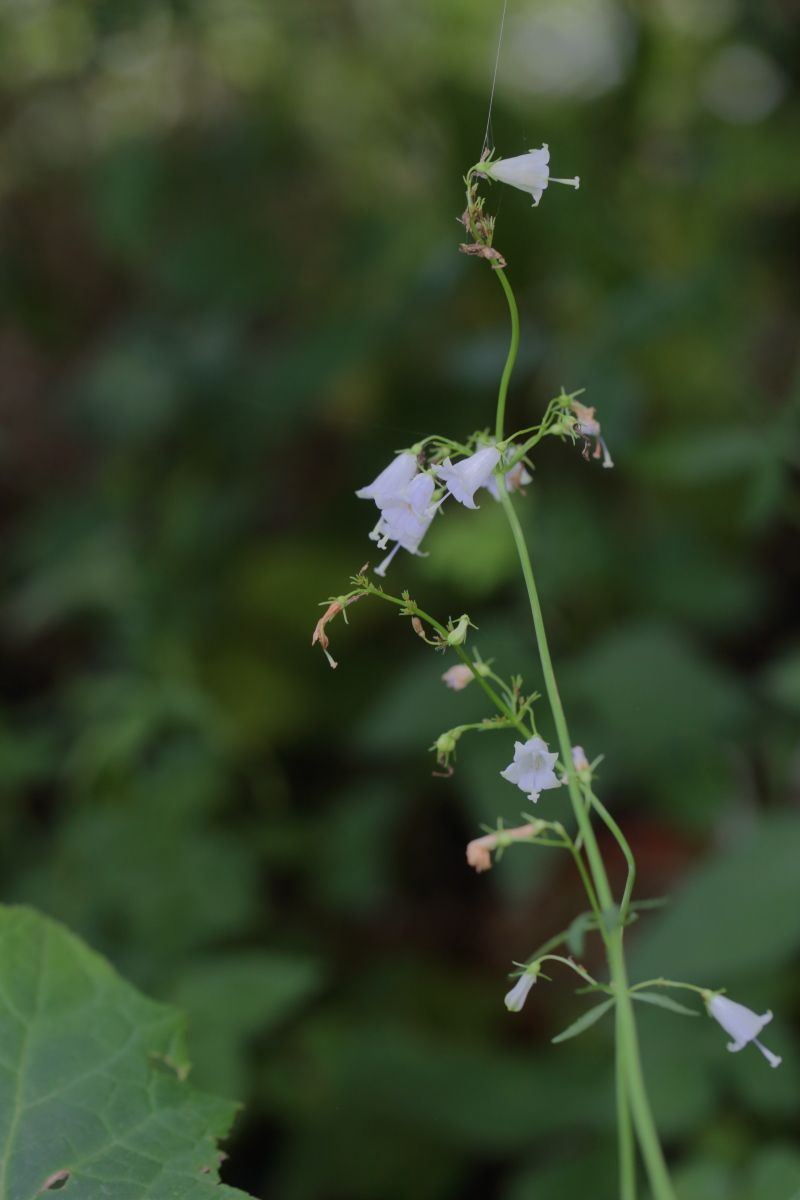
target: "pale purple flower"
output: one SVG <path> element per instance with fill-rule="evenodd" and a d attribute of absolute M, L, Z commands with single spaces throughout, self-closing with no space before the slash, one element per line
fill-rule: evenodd
<path fill-rule="evenodd" d="M 509 1012 L 519 1012 L 523 1008 L 529 992 L 536 981 L 536 975 L 530 972 L 524 972 L 517 980 L 515 984 L 507 993 L 504 998 L 504 1002 L 506 1007 Z"/>
<path fill-rule="evenodd" d="M 503 778 L 516 785 L 528 795 L 529 800 L 535 803 L 541 791 L 560 786 L 562 781 L 557 778 L 553 769 L 558 757 L 557 753 L 549 753 L 546 743 L 540 738 L 533 736 L 524 743 L 515 742 L 514 761 L 500 773 Z"/>
<path fill-rule="evenodd" d="M 356 497 L 374 500 L 379 509 L 383 508 L 385 503 L 393 497 L 410 483 L 417 471 L 417 461 L 416 456 L 407 452 L 403 452 L 396 456 L 390 464 L 368 485 L 356 491 Z"/>
<path fill-rule="evenodd" d="M 441 466 L 436 468 L 437 476 L 444 481 L 450 494 L 459 502 L 466 506 L 474 509 L 478 507 L 474 500 L 475 491 L 486 485 L 500 459 L 500 452 L 493 446 L 486 446 L 470 456 L 453 465 L 448 457 Z"/>
<path fill-rule="evenodd" d="M 706 1000 L 707 1011 L 734 1040 L 727 1045 L 728 1051 L 737 1052 L 750 1042 L 754 1043 L 774 1069 L 781 1064 L 782 1059 L 764 1046 L 758 1039 L 758 1034 L 772 1019 L 773 1012 L 769 1011 L 759 1015 L 743 1005 L 717 993 Z"/>
<path fill-rule="evenodd" d="M 544 190 L 548 187 L 550 182 L 557 182 L 578 188 L 580 183 L 579 177 L 568 179 L 551 178 L 549 174 L 549 150 L 546 143 L 539 149 L 531 149 L 528 153 L 507 159 L 501 159 L 480 164 L 480 171 L 488 177 L 508 184 L 529 193 L 533 199 L 534 206 L 538 205 Z"/>
<path fill-rule="evenodd" d="M 432 477 L 425 473 L 419 473 L 404 487 L 392 495 L 384 497 L 380 520 L 370 535 L 383 550 L 390 541 L 397 543 L 391 552 L 375 570 L 376 574 L 384 576 L 390 562 L 400 547 L 415 555 L 419 552 L 418 548 L 436 512 L 440 502 L 432 502 L 435 483 Z"/>
<path fill-rule="evenodd" d="M 585 771 L 589 770 L 590 765 L 586 757 L 585 751 L 582 746 L 577 745 L 572 747 L 572 760 L 576 771 Z"/>
<path fill-rule="evenodd" d="M 447 686 L 453 690 L 462 690 L 474 679 L 474 674 L 471 668 L 467 664 L 459 663 L 450 667 L 447 671 L 442 674 L 441 679 Z"/>

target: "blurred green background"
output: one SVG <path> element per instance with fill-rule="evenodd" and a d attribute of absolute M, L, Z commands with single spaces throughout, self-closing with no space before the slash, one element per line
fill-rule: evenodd
<path fill-rule="evenodd" d="M 230 1183 L 277 1200 L 613 1200 L 615 1189 L 610 1025 L 556 1048 L 548 1041 L 585 1006 L 563 975 L 538 988 L 519 1017 L 503 1010 L 507 971 L 581 907 L 580 890 L 560 859 L 521 846 L 487 876 L 467 871 L 463 847 L 482 821 L 517 818 L 522 797 L 497 776 L 511 754 L 504 734 L 463 742 L 453 779 L 434 778 L 427 748 L 443 728 L 484 715 L 480 695 L 444 692 L 444 665 L 389 609 L 363 602 L 331 630 L 337 673 L 308 642 L 319 608 L 372 553 L 373 509 L 353 496 L 401 448 L 431 431 L 459 438 L 490 423 L 508 333 L 503 298 L 488 267 L 457 254 L 464 171 L 481 151 L 501 6 L 472 0 L 4 0 L 0 8 L 2 286 L 0 477 L 3 547 L 0 859 L 4 900 L 24 900 L 67 922 L 144 990 L 187 1008 L 197 1084 L 245 1101 L 223 1174 Z M 800 748 L 798 270 L 798 6 L 783 0 L 510 0 L 491 128 L 501 156 L 550 142 L 554 175 L 581 174 L 581 192 L 550 188 L 535 213 L 525 195 L 495 186 L 489 197 L 523 314 L 523 351 L 512 390 L 510 428 L 532 424 L 557 389 L 587 388 L 618 466 L 608 473 L 553 440 L 543 447 L 524 512 L 574 738 L 603 760 L 599 792 L 627 828 L 640 864 L 639 898 L 673 894 L 669 908 L 643 917 L 629 937 L 634 976 L 673 972 L 777 1014 L 765 1040 L 785 1061 L 774 1073 L 754 1050 L 732 1057 L 717 1026 L 641 1006 L 647 1076 L 683 1200 L 788 1200 L 800 1192 L 800 974 Z M 430 531 L 427 559 L 397 558 L 387 581 L 442 617 L 470 612 L 479 651 L 542 688 L 503 515 L 487 496 L 477 514 L 453 510 Z M 547 794 L 543 815 L 563 814 L 563 797 Z"/>

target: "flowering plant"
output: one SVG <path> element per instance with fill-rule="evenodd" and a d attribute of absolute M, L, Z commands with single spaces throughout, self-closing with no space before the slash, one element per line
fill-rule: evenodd
<path fill-rule="evenodd" d="M 521 1011 L 547 962 L 560 963 L 579 977 L 582 991 L 600 998 L 553 1041 L 576 1037 L 607 1014 L 614 1015 L 620 1200 L 636 1200 L 638 1148 L 653 1200 L 676 1200 L 646 1089 L 634 1010 L 635 1000 L 648 1000 L 677 1014 L 698 1015 L 659 990 L 684 989 L 701 997 L 707 1013 L 731 1036 L 730 1052 L 754 1043 L 773 1068 L 782 1060 L 758 1040 L 772 1013 L 759 1015 L 718 991 L 695 983 L 659 978 L 630 983 L 625 955 L 625 930 L 648 902 L 635 900 L 636 863 L 622 828 L 594 790 L 598 758 L 591 763 L 580 745 L 573 745 L 556 679 L 530 553 L 512 497 L 532 482 L 532 454 L 548 437 L 580 447 L 584 460 L 600 460 L 605 469 L 614 465 L 593 408 L 563 390 L 549 402 L 540 420 L 509 435 L 506 431 L 506 400 L 520 340 L 519 316 L 504 257 L 494 245 L 495 218 L 488 214 L 480 190 L 482 181 L 506 183 L 530 193 L 536 206 L 551 181 L 579 187 L 579 179 L 550 179 L 548 145 L 504 160 L 488 152 L 466 173 L 466 208 L 460 220 L 469 237 L 460 250 L 488 261 L 505 295 L 510 319 L 510 346 L 499 384 L 493 431 L 477 430 L 460 441 L 435 434 L 399 451 L 371 483 L 355 492 L 359 498 L 376 503 L 379 516 L 369 536 L 382 549 L 395 544 L 373 572 L 383 578 L 400 548 L 417 556 L 428 528 L 457 504 L 474 510 L 484 490 L 501 505 L 513 539 L 528 600 L 544 690 L 556 732 L 556 746 L 551 750 L 537 729 L 534 711 L 540 693 L 525 690 L 520 675 L 505 679 L 468 644 L 472 622 L 467 614 L 443 622 L 420 607 L 407 590 L 395 596 L 370 579 L 367 564 L 352 577 L 350 590 L 325 602 L 328 608 L 315 627 L 312 642 L 319 642 L 333 667 L 326 625 L 354 602 L 368 596 L 396 607 L 422 641 L 440 652 L 454 652 L 458 660 L 441 675 L 446 686 L 460 692 L 474 681 L 493 709 L 484 719 L 443 731 L 432 744 L 440 774 L 451 775 L 460 739 L 468 734 L 494 731 L 514 739 L 512 761 L 498 774 L 535 804 L 543 790 L 561 789 L 568 798 L 565 821 L 546 821 L 524 813 L 524 823 L 514 828 L 488 827 L 466 847 L 467 864 L 479 873 L 487 871 L 508 847 L 523 844 L 567 851 L 586 893 L 588 908 L 566 929 L 554 934 L 523 963 L 515 963 L 504 1004 L 511 1014 Z M 582 964 L 555 951 L 572 945 L 575 923 L 601 938 L 607 965 L 607 980 L 596 979 Z M 606 828 L 626 860 L 627 877 L 620 897 L 613 894 L 595 830 L 598 821 Z"/>

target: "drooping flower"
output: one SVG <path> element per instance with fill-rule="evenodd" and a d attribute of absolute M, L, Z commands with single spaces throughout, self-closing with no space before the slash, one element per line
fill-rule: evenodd
<path fill-rule="evenodd" d="M 512 469 L 505 473 L 505 485 L 508 492 L 520 491 L 524 495 L 523 488 L 533 481 L 531 476 L 521 459 Z M 497 477 L 493 474 L 484 485 L 496 501 L 500 501 L 500 495 Z M 508 446 L 504 454 L 505 461 L 509 461 L 516 452 L 516 447 Z"/>
<path fill-rule="evenodd" d="M 558 757 L 557 753 L 549 753 L 547 745 L 541 738 L 533 736 L 524 743 L 515 742 L 514 761 L 500 773 L 503 778 L 516 785 L 525 792 L 533 803 L 537 801 L 541 791 L 560 786 L 562 781 L 557 778 L 553 769 Z"/>
<path fill-rule="evenodd" d="M 548 823 L 540 820 L 535 820 L 524 825 L 510 828 L 499 828 L 469 842 L 466 849 L 467 862 L 479 873 L 490 869 L 492 865 L 491 853 L 496 850 L 506 848 L 516 842 L 526 842 L 535 838 L 548 827 Z"/>
<path fill-rule="evenodd" d="M 526 971 L 517 980 L 515 984 L 507 993 L 503 999 L 508 1012 L 521 1012 L 532 986 L 536 983 L 536 974 Z"/>
<path fill-rule="evenodd" d="M 728 1051 L 737 1052 L 751 1042 L 758 1048 L 773 1068 L 781 1065 L 782 1059 L 767 1048 L 759 1041 L 758 1034 L 772 1019 L 773 1013 L 769 1011 L 759 1015 L 740 1003 L 733 1001 L 722 995 L 709 993 L 705 996 L 707 1011 L 734 1040 L 727 1045 Z"/>
<path fill-rule="evenodd" d="M 462 690 L 471 682 L 474 677 L 474 673 L 469 666 L 463 663 L 459 663 L 450 667 L 447 671 L 442 674 L 441 678 L 447 687 L 457 691 Z"/>
<path fill-rule="evenodd" d="M 534 205 L 537 206 L 544 191 L 552 181 L 579 188 L 580 180 L 578 176 L 571 179 L 557 179 L 549 176 L 549 149 L 546 143 L 539 149 L 531 149 L 526 154 L 506 159 L 499 159 L 492 162 L 485 162 L 480 165 L 481 173 L 491 178 L 510 185 L 527 192 L 532 196 Z"/>
<path fill-rule="evenodd" d="M 585 406 L 576 400 L 572 400 L 570 405 L 577 419 L 577 430 L 585 438 L 593 437 L 597 440 L 592 457 L 599 459 L 602 453 L 602 467 L 607 468 L 613 468 L 614 464 L 605 442 L 602 436 L 600 423 L 595 417 L 595 407 Z M 584 457 L 588 462 L 588 446 L 584 451 Z"/>
<path fill-rule="evenodd" d="M 452 464 L 449 457 L 445 459 L 443 464 L 435 469 L 438 477 L 444 481 L 449 492 L 460 503 L 475 510 L 478 506 L 474 501 L 475 492 L 486 485 L 500 459 L 500 452 L 493 446 L 486 446 L 456 464 Z"/>
<path fill-rule="evenodd" d="M 382 550 L 391 540 L 396 543 L 390 553 L 374 571 L 382 577 L 399 547 L 417 555 L 419 546 L 439 506 L 439 502 L 432 502 L 436 483 L 428 473 L 418 473 L 405 487 L 391 495 L 384 496 L 380 519 L 370 535 Z"/>
<path fill-rule="evenodd" d="M 312 636 L 311 645 L 319 643 L 331 668 L 335 669 L 338 665 L 329 651 L 329 640 L 326 630 L 326 625 L 347 606 L 362 597 L 358 595 L 336 599 L 331 601 L 322 617 L 316 623 Z"/>
<path fill-rule="evenodd" d="M 387 467 L 368 485 L 356 491 L 356 497 L 374 500 L 379 509 L 383 508 L 386 502 L 403 490 L 412 480 L 417 471 L 417 459 L 412 453 L 404 452 L 397 455 Z"/>

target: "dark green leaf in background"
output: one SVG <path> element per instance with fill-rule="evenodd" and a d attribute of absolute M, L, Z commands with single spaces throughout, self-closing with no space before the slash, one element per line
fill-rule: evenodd
<path fill-rule="evenodd" d="M 33 1200 L 59 1175 L 67 1194 L 77 1200 L 196 1200 L 245 1195 L 218 1185 L 219 1139 L 228 1133 L 237 1105 L 196 1091 L 186 1080 L 190 1068 L 183 1043 L 183 1022 L 177 1011 L 144 998 L 118 976 L 107 963 L 59 925 L 25 908 L 4 908 L 0 915 L 0 1194 L 13 1200 Z"/>

